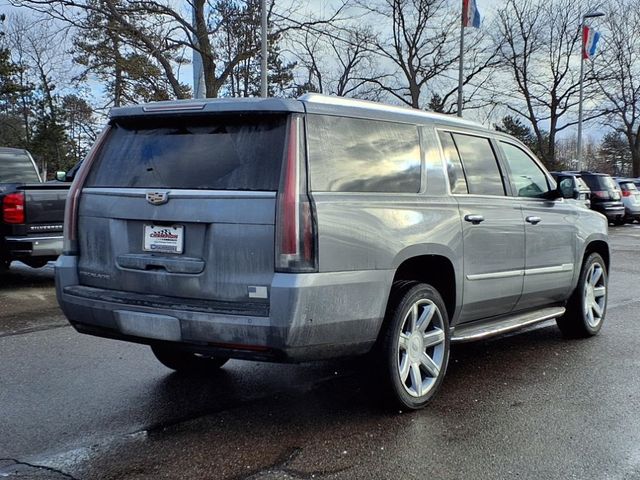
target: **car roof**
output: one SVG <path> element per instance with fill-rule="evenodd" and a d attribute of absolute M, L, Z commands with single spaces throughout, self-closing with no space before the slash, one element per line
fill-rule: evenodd
<path fill-rule="evenodd" d="M 587 171 L 566 171 L 562 173 L 565 173 L 576 174 L 584 176 L 586 175 L 597 176 L 606 176 L 610 177 L 612 176 L 606 173 L 595 172 Z"/>
<path fill-rule="evenodd" d="M 462 127 L 487 131 L 486 127 L 478 123 L 452 115 L 424 111 L 407 107 L 394 106 L 376 102 L 313 93 L 301 95 L 298 99 L 274 98 L 237 98 L 191 99 L 156 102 L 112 108 L 108 114 L 111 119 L 130 117 L 168 115 L 199 115 L 226 112 L 257 112 L 309 113 L 374 119 L 421 124 L 436 123 L 453 127 Z"/>

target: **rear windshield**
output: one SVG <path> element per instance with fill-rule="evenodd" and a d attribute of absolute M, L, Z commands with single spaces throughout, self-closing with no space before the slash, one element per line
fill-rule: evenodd
<path fill-rule="evenodd" d="M 20 151 L 14 152 L 6 152 L 0 152 L 0 183 L 39 183 L 40 179 L 32 162 L 30 157 L 25 153 Z"/>
<path fill-rule="evenodd" d="M 625 191 L 637 191 L 636 184 L 631 181 L 627 181 L 629 182 L 619 182 L 619 184 L 622 190 Z"/>
<path fill-rule="evenodd" d="M 614 190 L 616 189 L 616 184 L 614 180 L 610 176 L 606 175 L 586 175 L 581 178 L 586 182 L 590 189 L 595 191 Z"/>
<path fill-rule="evenodd" d="M 193 119 L 178 117 L 162 119 L 141 119 L 116 122 L 112 127 L 87 180 L 86 186 L 101 187 L 158 188 L 225 190 L 252 190 L 277 191 L 285 143 L 286 116 L 265 115 L 261 116 L 236 115 L 232 117 L 212 117 Z"/>

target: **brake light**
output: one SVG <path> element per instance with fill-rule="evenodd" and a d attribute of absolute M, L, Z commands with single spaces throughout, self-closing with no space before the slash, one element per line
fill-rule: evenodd
<path fill-rule="evenodd" d="M 609 195 L 610 196 L 608 191 L 592 191 L 592 195 L 595 197 L 602 199 L 609 199 Z"/>
<path fill-rule="evenodd" d="M 316 258 L 316 243 L 313 206 L 307 192 L 302 119 L 298 116 L 293 116 L 289 123 L 287 146 L 282 177 L 277 202 L 276 233 L 276 271 L 285 272 L 310 272 L 317 271 Z"/>
<path fill-rule="evenodd" d="M 627 197 L 631 196 L 631 191 L 627 190 L 623 190 L 625 191 L 622 191 L 622 195 L 625 197 Z"/>
<path fill-rule="evenodd" d="M 23 192 L 19 192 L 17 193 L 11 193 L 4 196 L 2 205 L 3 219 L 4 223 L 17 224 L 25 224 L 25 213 L 24 209 L 25 205 L 25 197 Z"/>
<path fill-rule="evenodd" d="M 92 165 L 103 142 L 110 128 L 108 125 L 101 133 L 83 161 L 75 176 L 67 196 L 65 211 L 63 233 L 64 231 L 63 250 L 64 255 L 78 255 L 78 245 L 77 222 L 80 194 Z"/>

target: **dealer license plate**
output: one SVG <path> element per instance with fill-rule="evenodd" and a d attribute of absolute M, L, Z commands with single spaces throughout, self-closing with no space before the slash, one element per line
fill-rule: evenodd
<path fill-rule="evenodd" d="M 164 226 L 149 225 L 145 223 L 144 228 L 144 238 L 143 251 L 163 253 L 172 253 L 179 254 L 183 253 L 184 237 L 184 226 L 180 225 Z"/>

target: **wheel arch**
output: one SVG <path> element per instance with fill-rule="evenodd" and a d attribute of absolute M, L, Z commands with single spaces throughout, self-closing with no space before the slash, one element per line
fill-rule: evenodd
<path fill-rule="evenodd" d="M 584 261 L 591 253 L 598 253 L 602 257 L 604 262 L 608 273 L 610 269 L 610 251 L 608 243 L 602 239 L 594 239 L 586 243 L 583 255 L 581 265 Z"/>
<path fill-rule="evenodd" d="M 387 302 L 387 309 L 392 298 L 394 285 L 402 281 L 427 283 L 437 289 L 444 301 L 450 323 L 454 319 L 462 300 L 461 267 L 452 261 L 450 256 L 442 252 L 437 253 L 424 253 L 406 257 L 397 264 Z"/>

